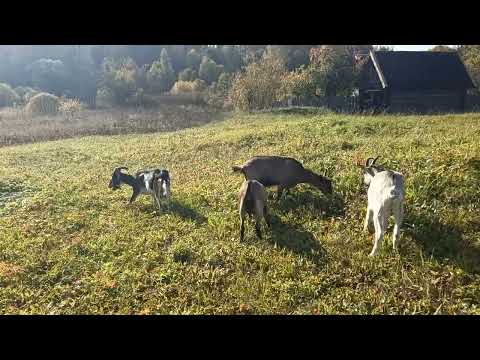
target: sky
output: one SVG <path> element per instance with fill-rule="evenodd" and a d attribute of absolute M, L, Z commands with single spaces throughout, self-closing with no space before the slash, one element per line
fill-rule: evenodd
<path fill-rule="evenodd" d="M 394 45 L 393 44 L 395 50 L 400 51 L 425 51 L 430 49 L 436 45 Z M 388 45 L 388 46 L 392 46 L 393 45 Z M 451 46 L 453 45 L 449 45 L 447 46 Z"/>

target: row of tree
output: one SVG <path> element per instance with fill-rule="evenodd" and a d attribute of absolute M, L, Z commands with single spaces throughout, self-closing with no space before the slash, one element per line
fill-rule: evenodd
<path fill-rule="evenodd" d="M 167 92 L 174 88 L 178 90 L 188 88 L 217 90 L 222 92 L 232 83 L 235 73 L 237 83 L 247 68 L 260 78 L 268 73 L 266 64 L 276 58 L 284 71 L 282 91 L 298 94 L 308 88 L 315 93 L 334 94 L 348 94 L 354 84 L 357 67 L 355 54 L 368 52 L 374 47 L 370 45 L 221 45 L 105 45 L 23 46 L 0 46 L 0 81 L 15 87 L 31 87 L 60 96 L 74 97 L 93 105 L 99 94 L 110 97 L 115 104 L 125 104 L 129 99 L 141 97 L 145 93 L 157 94 Z M 462 45 L 455 49 L 438 45 L 432 51 L 458 51 L 477 84 L 480 79 L 480 45 Z M 287 90 L 287 83 L 296 84 Z M 252 87 L 259 86 L 253 78 Z M 276 82 L 273 74 L 269 81 Z M 380 50 L 393 50 L 383 46 Z"/>

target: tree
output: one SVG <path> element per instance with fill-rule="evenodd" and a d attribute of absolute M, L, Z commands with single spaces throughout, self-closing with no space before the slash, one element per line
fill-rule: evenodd
<path fill-rule="evenodd" d="M 53 94 L 60 96 L 66 89 L 68 75 L 67 70 L 63 62 L 59 60 L 47 59 L 39 59 L 28 66 L 27 69 L 30 72 L 32 85 Z"/>
<path fill-rule="evenodd" d="M 170 90 L 175 83 L 176 77 L 173 69 L 166 49 L 164 47 L 160 55 L 160 59 L 152 64 L 147 74 L 147 83 L 150 90 L 154 92 L 165 92 Z"/>
<path fill-rule="evenodd" d="M 139 69 L 135 63 L 131 58 L 116 59 L 106 58 L 102 66 L 102 91 L 112 94 L 114 103 L 121 105 L 126 104 L 130 97 L 134 95 L 137 90 L 138 73 Z"/>
<path fill-rule="evenodd" d="M 187 68 L 180 72 L 177 78 L 181 81 L 193 81 L 198 78 L 196 71 L 191 68 Z"/>
<path fill-rule="evenodd" d="M 312 48 L 310 52 L 310 64 L 309 69 L 316 88 L 316 92 L 324 96 L 344 95 L 349 96 L 353 90 L 358 74 L 355 59 L 355 54 L 363 53 L 371 49 L 371 46 L 351 45 L 334 46 L 331 45 L 318 48 Z"/>
<path fill-rule="evenodd" d="M 444 45 L 437 45 L 430 49 L 430 51 L 437 52 L 456 52 L 457 50 L 448 46 Z"/>
<path fill-rule="evenodd" d="M 187 53 L 186 58 L 186 65 L 187 67 L 198 71 L 201 61 L 202 61 L 202 57 L 198 50 L 194 49 L 192 49 Z"/>
<path fill-rule="evenodd" d="M 474 82 L 477 87 L 476 93 L 477 92 L 480 85 L 480 45 L 460 45 L 457 50 L 467 69 Z"/>
<path fill-rule="evenodd" d="M 218 65 L 211 59 L 206 56 L 204 56 L 200 65 L 199 72 L 199 78 L 205 81 L 209 84 L 210 84 L 216 81 L 221 73 L 222 73 L 224 68 L 223 65 Z"/>
<path fill-rule="evenodd" d="M 278 95 L 286 70 L 284 61 L 274 53 L 266 52 L 259 61 L 251 63 L 246 67 L 244 72 L 236 75 L 229 95 L 229 99 L 235 108 L 245 111 L 270 108 L 277 99 Z"/>
<path fill-rule="evenodd" d="M 225 71 L 231 73 L 240 70 L 243 63 L 242 57 L 240 51 L 238 47 L 233 45 L 224 45 L 221 50 L 223 54 L 224 63 L 223 63 L 225 67 Z"/>

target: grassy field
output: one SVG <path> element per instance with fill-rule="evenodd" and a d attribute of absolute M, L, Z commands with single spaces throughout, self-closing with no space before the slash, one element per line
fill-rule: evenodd
<path fill-rule="evenodd" d="M 313 113 L 234 115 L 225 121 L 176 132 L 141 135 L 98 136 L 0 148 L 0 313 L 7 314 L 326 314 L 480 314 L 480 115 L 474 114 L 444 116 L 368 117 Z M 231 171 L 231 166 L 261 153 L 291 156 L 303 161 L 305 166 L 319 172 L 326 169 L 333 178 L 335 195 L 327 196 L 306 185 L 299 186 L 278 204 L 269 197 L 273 227 L 262 240 L 256 239 L 252 222 L 247 223 L 245 242 L 239 243 L 239 223 L 236 201 L 237 193 L 243 179 Z M 354 158 L 359 155 L 364 157 L 378 155 L 386 166 L 405 173 L 407 192 L 405 224 L 402 230 L 400 252 L 394 252 L 391 245 L 391 225 L 378 258 L 367 258 L 372 246 L 372 236 L 362 232 L 366 204 L 359 169 L 354 166 Z M 172 173 L 173 206 L 170 211 L 156 212 L 149 197 L 141 197 L 133 205 L 126 205 L 132 190 L 125 186 L 115 193 L 107 188 L 113 167 L 127 165 L 132 171 L 151 166 L 166 166 Z"/>

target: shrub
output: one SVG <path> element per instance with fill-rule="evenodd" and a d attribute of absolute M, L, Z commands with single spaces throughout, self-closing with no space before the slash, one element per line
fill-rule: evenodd
<path fill-rule="evenodd" d="M 58 97 L 48 93 L 42 92 L 32 97 L 29 101 L 26 107 L 26 111 L 32 115 L 52 115 L 57 113 L 60 105 L 60 101 Z"/>
<path fill-rule="evenodd" d="M 286 71 L 284 61 L 279 57 L 272 53 L 265 53 L 260 61 L 250 63 L 246 68 L 244 72 L 235 76 L 229 95 L 229 99 L 234 107 L 239 110 L 246 111 L 271 108 L 275 102 L 282 83 L 282 80 Z"/>
<path fill-rule="evenodd" d="M 10 85 L 4 83 L 0 83 L 0 107 L 12 106 L 15 103 L 20 102 L 20 98 L 17 94 L 10 86 Z"/>
<path fill-rule="evenodd" d="M 206 90 L 207 86 L 206 82 L 204 80 L 200 79 L 196 79 L 193 83 L 194 83 L 194 90 L 198 92 L 202 92 L 202 91 Z"/>
<path fill-rule="evenodd" d="M 172 88 L 170 92 L 175 95 L 183 93 L 191 93 L 195 91 L 195 83 L 192 81 L 177 81 Z"/>
<path fill-rule="evenodd" d="M 77 99 L 70 99 L 64 98 L 60 100 L 59 108 L 59 112 L 66 116 L 68 118 L 72 118 L 84 109 L 84 105 Z"/>

